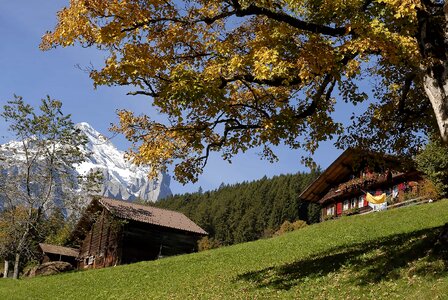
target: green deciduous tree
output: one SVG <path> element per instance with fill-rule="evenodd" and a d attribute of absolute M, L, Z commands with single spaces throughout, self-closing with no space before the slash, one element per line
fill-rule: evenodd
<path fill-rule="evenodd" d="M 416 156 L 416 162 L 418 167 L 428 178 L 434 184 L 438 191 L 441 196 L 448 196 L 448 152 L 446 147 L 442 146 L 440 142 L 434 141 L 428 144 L 423 151 Z"/>
<path fill-rule="evenodd" d="M 25 103 L 21 97 L 17 97 L 4 106 L 1 115 L 9 125 L 9 130 L 13 134 L 15 141 L 2 145 L 0 151 L 3 159 L 0 163 L 0 207 L 3 212 L 0 220 L 2 224 L 0 235 L 6 235 L 8 239 L 0 239 L 1 248 L 6 249 L 8 253 L 3 253 L 6 258 L 13 256 L 15 260 L 14 271 L 14 278 L 18 277 L 20 261 L 29 249 L 30 244 L 42 233 L 40 225 L 44 217 L 50 215 L 57 209 L 65 209 L 68 213 L 72 209 L 77 209 L 78 200 L 81 196 L 78 191 L 83 189 L 83 181 L 74 171 L 74 166 L 85 160 L 87 153 L 84 148 L 87 141 L 86 136 L 76 129 L 70 115 L 64 115 L 61 110 L 62 102 L 49 98 L 43 99 L 38 110 Z"/>
<path fill-rule="evenodd" d="M 85 47 L 95 47 L 107 51 L 108 55 L 102 68 L 91 70 L 90 75 L 96 85 L 129 85 L 136 88 L 130 94 L 148 95 L 154 99 L 154 105 L 169 118 L 167 123 L 161 125 L 147 116 L 135 116 L 131 111 L 119 111 L 120 123 L 115 129 L 135 144 L 130 154 L 136 163 L 150 163 L 155 173 L 172 163 L 176 163 L 175 176 L 181 181 L 195 180 L 202 171 L 211 151 L 221 151 L 224 159 L 229 160 L 237 153 L 255 147 L 262 147 L 264 158 L 277 159 L 270 146 L 284 143 L 293 148 L 301 148 L 313 153 L 320 143 L 342 133 L 342 124 L 335 122 L 332 115 L 336 101 L 333 96 L 339 94 L 339 99 L 354 104 L 370 101 L 366 113 L 358 116 L 338 142 L 339 147 L 357 145 L 403 153 L 413 153 L 423 139 L 421 133 L 439 132 L 443 141 L 448 142 L 448 115 L 447 4 L 441 0 L 336 0 L 332 1 L 298 0 L 262 0 L 176 1 L 136 0 L 122 1 L 72 0 L 69 7 L 59 11 L 57 28 L 44 36 L 41 47 L 45 49 L 78 43 Z M 358 88 L 361 82 L 375 84 L 373 98 Z"/>

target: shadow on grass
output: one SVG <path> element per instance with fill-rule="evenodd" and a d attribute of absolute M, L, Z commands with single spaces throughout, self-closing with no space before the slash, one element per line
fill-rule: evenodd
<path fill-rule="evenodd" d="M 374 241 L 336 248 L 321 254 L 280 266 L 271 267 L 261 270 L 238 275 L 236 280 L 253 282 L 259 288 L 270 288 L 287 290 L 305 281 L 324 276 L 332 272 L 337 272 L 343 269 L 350 275 L 348 279 L 352 284 L 364 285 L 374 283 L 378 283 L 383 280 L 397 279 L 401 276 L 400 273 L 405 267 L 409 277 L 414 275 L 440 277 L 448 274 L 447 259 L 447 249 L 438 247 L 437 242 L 441 227 L 437 227 L 404 234 L 396 235 Z M 441 265 L 432 262 L 441 261 L 445 262 Z M 427 264 L 419 263 L 423 258 Z"/>

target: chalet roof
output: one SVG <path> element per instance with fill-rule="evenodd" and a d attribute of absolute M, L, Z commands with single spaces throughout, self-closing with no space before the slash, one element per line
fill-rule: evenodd
<path fill-rule="evenodd" d="M 39 243 L 39 247 L 41 248 L 44 253 L 58 254 L 60 255 L 74 257 L 78 257 L 79 253 L 79 250 L 77 249 L 66 247 L 55 245 L 47 244 L 43 243 Z"/>
<path fill-rule="evenodd" d="M 111 213 L 116 216 L 123 219 L 156 225 L 205 235 L 208 233 L 200 227 L 182 213 L 170 210 L 164 209 L 117 200 L 106 198 L 100 198 L 98 202 Z"/>
<path fill-rule="evenodd" d="M 331 188 L 347 179 L 353 172 L 354 165 L 364 159 L 377 160 L 379 155 L 384 164 L 395 165 L 400 164 L 398 158 L 390 155 L 382 155 L 378 153 L 349 148 L 342 153 L 323 173 L 302 192 L 299 196 L 300 199 L 312 202 L 319 202 L 328 192 Z"/>

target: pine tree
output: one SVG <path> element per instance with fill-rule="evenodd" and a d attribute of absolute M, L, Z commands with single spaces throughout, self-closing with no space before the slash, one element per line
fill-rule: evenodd
<path fill-rule="evenodd" d="M 293 222 L 300 219 L 310 223 L 318 221 L 320 209 L 305 202 L 300 201 L 299 194 L 320 173 L 300 173 L 293 175 L 282 175 L 269 179 L 265 176 L 259 180 L 251 182 L 246 182 L 229 185 L 222 184 L 217 190 L 211 192 L 176 195 L 158 202 L 157 206 L 178 210 L 184 213 L 208 232 L 210 237 L 224 245 L 253 240 L 266 236 L 266 233 L 276 231 L 284 221 Z"/>

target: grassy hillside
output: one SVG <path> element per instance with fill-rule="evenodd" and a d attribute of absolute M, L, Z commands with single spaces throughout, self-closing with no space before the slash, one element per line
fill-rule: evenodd
<path fill-rule="evenodd" d="M 275 238 L 242 244 L 194 254 L 112 268 L 16 281 L 10 280 L 0 280 L 0 299 L 238 299 L 433 299 L 448 299 L 448 271 L 445 253 L 432 250 L 441 226 L 448 221 L 448 200 L 435 203 L 404 208 L 361 216 L 353 216 L 310 226 L 295 232 Z"/>

